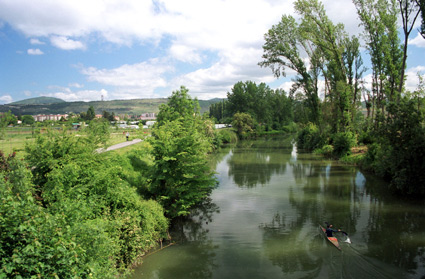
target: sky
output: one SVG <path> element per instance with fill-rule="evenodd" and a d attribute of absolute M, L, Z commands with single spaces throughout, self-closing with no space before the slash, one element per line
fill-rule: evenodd
<path fill-rule="evenodd" d="M 274 89 L 278 88 L 289 89 L 293 75 L 278 79 L 274 77 L 270 69 L 258 67 L 263 51 L 264 35 L 284 14 L 298 17 L 294 12 L 292 0 L 87 0 L 0 0 L 0 104 L 42 96 L 56 97 L 68 101 L 88 101 L 151 98 L 165 98 L 183 85 L 187 87 L 191 96 L 200 99 L 225 98 L 235 83 L 242 81 L 264 82 Z M 329 18 L 335 23 L 342 22 L 350 35 L 357 35 L 362 32 L 352 0 L 323 0 Z M 425 73 L 425 39 L 419 36 L 416 27 L 410 37 L 407 66 L 407 90 L 417 89 L 417 72 Z"/>

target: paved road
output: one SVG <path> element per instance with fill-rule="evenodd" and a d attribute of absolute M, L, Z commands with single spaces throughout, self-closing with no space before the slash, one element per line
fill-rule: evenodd
<path fill-rule="evenodd" d="M 141 139 L 135 139 L 131 141 L 128 141 L 116 144 L 109 147 L 105 149 L 104 148 L 100 148 L 96 150 L 98 153 L 102 153 L 108 151 L 114 150 L 128 146 L 138 143 L 142 141 Z"/>

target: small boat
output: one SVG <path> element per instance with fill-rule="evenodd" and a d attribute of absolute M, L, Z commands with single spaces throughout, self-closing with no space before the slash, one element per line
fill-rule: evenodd
<path fill-rule="evenodd" d="M 339 250 L 341 250 L 339 243 L 337 238 L 333 237 L 327 237 L 326 233 L 326 229 L 320 225 L 319 226 L 320 228 L 323 232 L 325 236 L 329 241 L 330 242 Z"/>

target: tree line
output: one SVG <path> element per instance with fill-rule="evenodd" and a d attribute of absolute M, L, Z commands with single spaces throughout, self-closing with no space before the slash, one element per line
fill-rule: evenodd
<path fill-rule="evenodd" d="M 241 137 L 269 130 L 285 130 L 292 121 L 300 128 L 297 140 L 298 147 L 335 157 L 347 159 L 352 147 L 359 145 L 368 146 L 368 152 L 355 162 L 390 181 L 390 189 L 395 193 L 405 195 L 425 195 L 425 164 L 423 158 L 425 150 L 424 109 L 425 86 L 423 73 L 417 73 L 418 88 L 410 93 L 405 87 L 409 37 L 417 20 L 422 20 L 418 32 L 424 37 L 424 1 L 414 0 L 353 0 L 363 31 L 360 36 L 350 36 L 342 23 L 334 23 L 327 15 L 323 4 L 317 0 L 296 0 L 293 5 L 298 17 L 286 15 L 264 35 L 263 55 L 259 65 L 271 69 L 276 77 L 285 76 L 290 72 L 295 74 L 291 89 L 287 92 L 271 89 L 263 83 L 257 85 L 250 81 L 237 83 L 227 95 L 227 99 L 210 107 L 210 116 L 224 123 L 233 123 Z M 369 58 L 370 69 L 366 68 L 364 61 L 365 57 Z M 364 75 L 371 72 L 371 80 L 368 84 Z M 367 56 L 362 53 L 361 47 L 366 49 Z"/>

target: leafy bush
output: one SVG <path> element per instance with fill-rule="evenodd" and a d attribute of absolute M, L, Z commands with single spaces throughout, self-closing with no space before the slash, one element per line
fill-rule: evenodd
<path fill-rule="evenodd" d="M 297 146 L 298 148 L 307 150 L 312 151 L 323 146 L 325 142 L 324 138 L 321 134 L 318 128 L 315 124 L 311 123 L 309 123 L 300 131 L 298 135 Z"/>
<path fill-rule="evenodd" d="M 358 144 L 368 145 L 374 142 L 375 140 L 373 136 L 371 131 L 369 130 L 363 130 L 365 131 L 361 131 L 358 136 Z"/>
<path fill-rule="evenodd" d="M 334 134 L 333 137 L 333 148 L 334 146 L 333 154 L 338 157 L 341 157 L 346 155 L 351 154 L 351 147 L 352 147 L 356 145 L 356 139 L 355 135 L 351 132 L 339 132 L 341 133 Z"/>
<path fill-rule="evenodd" d="M 168 221 L 165 217 L 163 208 L 155 201 L 145 201 L 137 194 L 137 190 L 124 179 L 128 166 L 108 159 L 107 154 L 93 153 L 92 144 L 85 139 L 68 136 L 64 133 L 51 133 L 39 137 L 36 142 L 27 148 L 29 162 L 35 166 L 31 169 L 37 177 L 33 177 L 22 161 L 2 156 L 0 161 L 0 278 L 116 278 L 119 274 L 123 274 L 136 259 L 167 235 Z M 139 160 L 134 164 L 138 168 L 143 167 Z"/>
<path fill-rule="evenodd" d="M 240 139 L 245 139 L 249 138 L 254 131 L 254 129 L 256 125 L 255 121 L 250 114 L 246 113 L 235 113 L 233 117 L 232 125 L 236 130 L 236 132 Z"/>
<path fill-rule="evenodd" d="M 392 191 L 406 195 L 425 196 L 425 129 L 422 124 L 423 116 L 421 112 L 416 109 L 416 102 L 403 98 L 399 104 L 390 104 L 388 107 L 388 113 L 390 116 L 385 119 L 380 131 L 380 138 L 381 150 L 376 159 L 376 163 L 377 169 L 391 180 L 390 186 Z"/>
<path fill-rule="evenodd" d="M 333 153 L 334 149 L 332 145 L 324 145 L 322 148 L 316 149 L 314 151 L 315 154 L 319 154 L 323 155 L 327 157 L 331 157 Z"/>
<path fill-rule="evenodd" d="M 224 144 L 231 143 L 236 143 L 238 140 L 237 134 L 232 130 L 230 129 L 221 129 L 216 131 L 216 136 L 222 140 L 220 141 Z"/>

